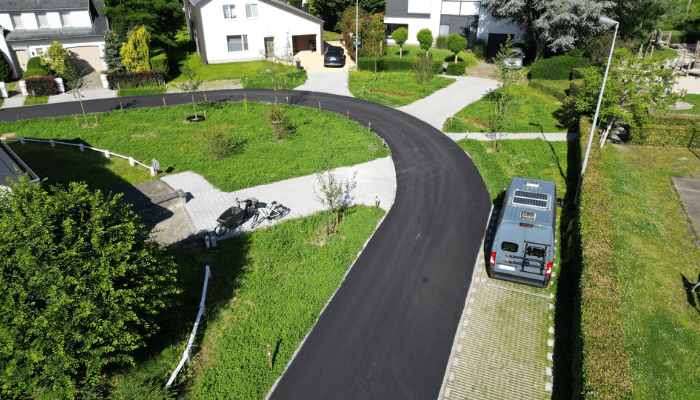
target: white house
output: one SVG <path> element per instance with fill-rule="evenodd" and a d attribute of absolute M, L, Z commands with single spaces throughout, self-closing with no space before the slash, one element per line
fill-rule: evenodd
<path fill-rule="evenodd" d="M 386 0 L 385 24 L 389 35 L 396 29 L 403 27 L 408 30 L 408 39 L 406 43 L 417 45 L 417 32 L 425 28 L 430 29 L 434 37 L 441 36 L 446 36 L 452 33 L 458 33 L 467 38 L 470 44 L 476 39 L 480 39 L 486 42 L 489 49 L 498 49 L 498 44 L 505 41 L 507 35 L 513 35 L 516 43 L 524 42 L 524 31 L 510 19 L 496 20 L 479 1 L 447 0 Z"/>
<path fill-rule="evenodd" d="M 109 28 L 106 16 L 97 11 L 104 6 L 103 0 L 0 0 L 0 23 L 3 33 L 0 37 L 0 50 L 13 67 L 15 77 L 20 77 L 27 64 L 28 59 L 38 55 L 37 50 L 45 50 L 56 40 L 72 53 L 74 64 L 80 70 L 105 70 L 103 61 L 104 45 L 103 32 Z"/>
<path fill-rule="evenodd" d="M 323 52 L 323 21 L 287 4 L 274 0 L 185 0 L 185 8 L 187 24 L 190 36 L 195 42 L 203 64 L 258 60 L 268 57 L 274 57 L 282 59 L 289 59 L 294 51 L 314 49 Z"/>

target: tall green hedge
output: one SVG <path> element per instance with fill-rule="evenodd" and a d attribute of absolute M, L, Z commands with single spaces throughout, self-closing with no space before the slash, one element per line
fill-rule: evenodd
<path fill-rule="evenodd" d="M 164 75 L 167 75 L 169 68 L 169 62 L 168 57 L 166 53 L 163 49 L 156 49 L 150 59 L 150 62 L 152 70 L 157 71 L 163 72 Z"/>
<path fill-rule="evenodd" d="M 567 80 L 568 80 L 572 72 L 575 68 L 580 68 L 588 66 L 589 60 L 582 57 L 574 57 L 567 55 L 562 55 L 545 59 L 541 59 L 532 64 L 528 77 L 531 79 Z"/>
<path fill-rule="evenodd" d="M 640 129 L 635 129 L 630 132 L 630 144 L 670 147 L 677 147 L 700 148 L 700 116 L 663 115 L 654 116 L 653 122 L 645 125 Z"/>
<path fill-rule="evenodd" d="M 602 168 L 600 147 L 593 145 L 591 150 L 586 172 L 583 178 L 580 195 L 578 213 L 582 253 L 580 287 L 580 311 L 581 333 L 577 340 L 578 352 L 582 358 L 576 365 L 580 366 L 581 371 L 574 371 L 580 380 L 575 383 L 575 394 L 584 398 L 603 399 L 630 399 L 633 393 L 627 352 L 624 341 L 624 333 L 620 323 L 620 302 L 621 294 L 611 240 L 613 227 L 609 199 L 608 183 Z M 583 119 L 579 126 L 579 136 L 582 149 L 580 154 L 584 154 L 590 132 L 591 122 Z"/>
<path fill-rule="evenodd" d="M 386 71 L 390 72 L 397 71 L 413 71 L 413 59 L 403 59 L 382 57 L 377 59 L 377 71 Z M 358 59 L 357 66 L 358 70 L 367 71 L 375 71 L 375 59 L 372 57 L 361 57 Z M 438 60 L 433 60 L 435 73 L 439 73 L 442 72 L 442 61 Z"/>

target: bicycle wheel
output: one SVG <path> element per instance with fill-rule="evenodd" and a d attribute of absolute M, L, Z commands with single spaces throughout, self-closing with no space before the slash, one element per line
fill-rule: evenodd
<path fill-rule="evenodd" d="M 265 218 L 264 217 L 260 215 L 260 212 L 256 212 L 253 217 L 251 224 L 251 229 L 255 229 L 256 227 L 262 223 Z"/>
<path fill-rule="evenodd" d="M 276 217 L 276 219 L 281 219 L 288 215 L 290 211 L 289 209 L 280 204 L 275 207 L 275 211 L 278 213 Z"/>
<path fill-rule="evenodd" d="M 222 224 L 218 224 L 214 230 L 214 233 L 218 236 L 220 236 L 224 234 L 228 229 Z"/>

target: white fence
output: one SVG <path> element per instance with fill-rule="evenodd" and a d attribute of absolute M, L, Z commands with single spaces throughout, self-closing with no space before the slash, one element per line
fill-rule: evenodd
<path fill-rule="evenodd" d="M 133 159 L 133 157 L 129 157 L 105 150 L 79 144 L 63 142 L 53 140 L 31 139 L 21 137 L 19 138 L 0 138 L 5 141 L 10 140 L 19 140 L 23 146 L 27 141 L 34 142 L 39 142 L 50 143 L 53 148 L 57 144 L 79 147 L 81 152 L 83 152 L 87 149 L 103 153 L 107 159 L 112 155 L 118 157 L 128 160 L 130 165 L 134 166 L 137 164 L 150 170 L 151 176 L 156 176 L 157 170 L 153 165 L 157 164 L 157 160 L 152 160 L 152 166 L 149 166 Z"/>
<path fill-rule="evenodd" d="M 190 351 L 195 338 L 198 326 L 205 309 L 205 301 L 208 282 L 210 275 L 210 267 L 206 265 L 205 279 L 198 314 L 195 321 L 193 330 L 190 337 L 182 358 L 164 387 L 166 389 L 170 387 L 186 361 L 190 365 Z"/>

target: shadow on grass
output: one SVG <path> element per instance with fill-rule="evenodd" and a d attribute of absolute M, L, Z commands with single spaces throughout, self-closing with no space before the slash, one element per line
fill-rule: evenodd
<path fill-rule="evenodd" d="M 695 292 L 691 289 L 696 285 L 688 280 L 685 275 L 681 274 L 682 283 L 685 291 L 688 304 L 692 307 L 700 314 L 700 308 L 697 301 Z M 700 274 L 698 279 L 700 282 Z"/>
<path fill-rule="evenodd" d="M 553 385 L 552 399 L 566 399 L 579 398 L 580 378 L 582 360 L 580 338 L 581 333 L 580 296 L 579 284 L 581 269 L 581 240 L 579 235 L 577 206 L 573 204 L 578 182 L 578 172 L 581 166 L 579 140 L 568 141 L 567 161 L 566 194 L 562 207 L 559 226 L 561 238 L 560 250 L 561 260 L 560 274 L 557 281 L 555 320 L 555 339 L 556 345 L 554 353 L 553 374 L 556 378 Z"/>

